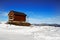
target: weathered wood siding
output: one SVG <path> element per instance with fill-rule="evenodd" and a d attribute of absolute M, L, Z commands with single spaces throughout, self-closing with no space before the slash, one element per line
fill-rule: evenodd
<path fill-rule="evenodd" d="M 26 21 L 26 17 L 22 15 L 19 16 L 15 15 L 14 17 L 14 21 Z"/>

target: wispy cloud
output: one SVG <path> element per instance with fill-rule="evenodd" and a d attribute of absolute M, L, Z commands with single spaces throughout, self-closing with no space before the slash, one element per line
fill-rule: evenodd
<path fill-rule="evenodd" d="M 8 17 L 8 12 L 2 11 L 0 11 L 0 21 L 7 21 Z"/>
<path fill-rule="evenodd" d="M 55 16 L 57 17 L 49 18 L 45 18 L 41 19 L 33 18 L 29 18 L 27 21 L 31 23 L 39 24 L 44 23 L 56 24 L 60 24 L 60 18 L 59 20 L 60 16 Z"/>
<path fill-rule="evenodd" d="M 8 12 L 2 11 L 0 11 L 0 16 L 7 16 L 8 14 Z"/>
<path fill-rule="evenodd" d="M 26 12 L 26 13 L 29 13 L 27 20 L 28 22 L 30 22 L 30 23 L 37 23 L 37 24 L 40 24 L 40 23 L 55 23 L 55 24 L 60 24 L 60 15 L 52 15 L 53 13 L 51 14 L 51 16 L 48 16 L 47 15 L 45 16 L 42 12 L 39 14 L 39 12 L 32 12 L 31 10 L 30 12 Z M 49 15 L 49 14 L 48 15 Z"/>

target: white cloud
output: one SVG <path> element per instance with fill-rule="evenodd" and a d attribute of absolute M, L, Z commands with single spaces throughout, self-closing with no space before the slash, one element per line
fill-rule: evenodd
<path fill-rule="evenodd" d="M 27 21 L 31 23 L 39 24 L 44 23 L 49 23 L 60 24 L 60 18 L 59 20 L 60 16 L 55 16 L 57 17 L 49 18 L 45 18 L 41 19 L 33 18 L 28 18 Z"/>
<path fill-rule="evenodd" d="M 0 16 L 7 16 L 8 14 L 8 12 L 2 11 L 0 11 Z"/>
<path fill-rule="evenodd" d="M 7 21 L 8 17 L 8 12 L 2 11 L 0 11 L 0 21 Z"/>

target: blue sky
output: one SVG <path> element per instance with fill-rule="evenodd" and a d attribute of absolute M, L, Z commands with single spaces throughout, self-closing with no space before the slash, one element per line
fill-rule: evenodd
<path fill-rule="evenodd" d="M 16 10 L 14 11 L 25 12 L 23 13 L 27 14 L 27 21 L 31 23 L 55 23 L 60 24 L 60 18 L 59 20 L 60 16 L 60 0 L 0 0 L 0 21 L 8 21 L 8 16 L 7 16 L 10 10 Z"/>

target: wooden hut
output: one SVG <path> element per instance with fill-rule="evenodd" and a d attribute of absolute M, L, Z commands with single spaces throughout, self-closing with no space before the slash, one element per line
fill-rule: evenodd
<path fill-rule="evenodd" d="M 26 22 L 26 17 L 27 15 L 25 13 L 14 11 L 13 10 L 9 12 L 8 17 L 9 18 L 8 23 L 13 24 L 24 25 L 22 26 L 26 25 L 30 25 L 31 24 Z"/>

